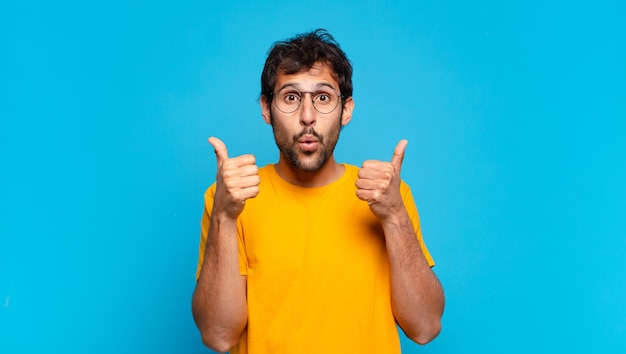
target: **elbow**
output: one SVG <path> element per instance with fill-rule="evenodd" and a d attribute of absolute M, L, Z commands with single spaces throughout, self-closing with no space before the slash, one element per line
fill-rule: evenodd
<path fill-rule="evenodd" d="M 227 352 L 239 342 L 239 338 L 233 338 L 223 337 L 217 336 L 211 333 L 207 333 L 210 331 L 206 331 L 202 333 L 202 341 L 204 345 L 213 350 L 220 353 L 224 353 Z"/>
<path fill-rule="evenodd" d="M 243 332 L 243 327 L 238 327 L 218 326 L 211 324 L 206 324 L 197 326 L 199 330 L 203 344 L 214 351 L 221 353 L 227 352 L 239 343 L 241 337 Z"/>
<path fill-rule="evenodd" d="M 230 311 L 235 315 L 230 317 L 221 315 L 215 315 L 213 311 L 207 311 L 194 299 L 192 306 L 192 311 L 194 319 L 204 345 L 213 350 L 220 353 L 226 353 L 238 344 L 245 330 L 247 319 L 245 311 Z"/>
<path fill-rule="evenodd" d="M 409 331 L 405 331 L 405 333 L 409 339 L 421 345 L 424 345 L 430 342 L 437 337 L 441 330 L 441 320 L 434 320 L 429 323 Z"/>

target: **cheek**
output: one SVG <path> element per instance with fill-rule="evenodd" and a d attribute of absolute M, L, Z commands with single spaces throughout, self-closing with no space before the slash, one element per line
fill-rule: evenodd
<path fill-rule="evenodd" d="M 272 123 L 271 124 L 273 131 L 274 138 L 277 143 L 282 146 L 289 143 L 290 139 L 291 141 L 290 135 L 288 131 L 281 122 L 277 121 L 276 119 L 272 119 Z"/>
<path fill-rule="evenodd" d="M 272 126 L 275 134 L 282 136 L 287 136 L 289 133 L 290 129 L 288 129 L 283 122 L 279 120 L 273 119 L 272 122 Z"/>
<path fill-rule="evenodd" d="M 298 129 L 299 122 L 297 118 L 293 117 L 285 117 L 278 113 L 278 114 L 272 110 L 269 113 L 269 123 L 274 126 L 274 125 L 278 126 L 281 130 L 285 130 Z"/>
<path fill-rule="evenodd" d="M 325 121 L 323 127 L 319 125 L 319 130 L 324 132 L 327 133 L 331 133 L 341 129 L 344 126 L 341 114 L 340 116 L 329 120 Z"/>

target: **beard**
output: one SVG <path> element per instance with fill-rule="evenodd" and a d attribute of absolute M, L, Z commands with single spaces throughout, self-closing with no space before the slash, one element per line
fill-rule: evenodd
<path fill-rule="evenodd" d="M 272 114 L 270 118 L 276 144 L 282 154 L 286 159 L 289 164 L 299 170 L 307 172 L 315 172 L 319 170 L 326 164 L 333 153 L 338 140 L 341 128 L 340 119 L 337 125 L 331 128 L 326 136 L 316 131 L 311 127 L 306 127 L 300 132 L 290 137 L 286 129 L 275 121 Z M 305 135 L 310 135 L 315 137 L 319 142 L 318 148 L 314 151 L 302 151 L 299 146 L 298 140 Z"/>

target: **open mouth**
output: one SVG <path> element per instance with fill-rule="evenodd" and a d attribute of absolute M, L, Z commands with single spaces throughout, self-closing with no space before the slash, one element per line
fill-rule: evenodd
<path fill-rule="evenodd" d="M 306 135 L 298 139 L 298 144 L 303 151 L 314 151 L 317 147 L 319 143 L 318 139 L 311 135 Z"/>

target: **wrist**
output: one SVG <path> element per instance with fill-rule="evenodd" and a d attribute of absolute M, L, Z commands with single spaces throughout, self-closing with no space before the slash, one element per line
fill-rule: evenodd
<path fill-rule="evenodd" d="M 394 229 L 402 229 L 408 227 L 412 229 L 411 223 L 407 213 L 405 209 L 404 209 L 388 214 L 384 219 L 380 220 L 382 225 L 385 230 L 393 228 Z"/>
<path fill-rule="evenodd" d="M 238 216 L 236 215 L 232 215 L 229 213 L 225 211 L 219 211 L 221 212 L 216 212 L 212 213 L 211 217 L 212 221 L 221 226 L 235 226 L 237 222 Z"/>

